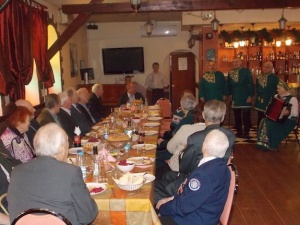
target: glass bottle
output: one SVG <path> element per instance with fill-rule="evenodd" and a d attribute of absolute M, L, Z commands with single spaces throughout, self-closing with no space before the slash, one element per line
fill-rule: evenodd
<path fill-rule="evenodd" d="M 83 180 L 86 180 L 86 167 L 85 160 L 83 155 L 83 151 L 79 150 L 77 150 L 77 166 L 79 166 L 81 168 Z"/>
<path fill-rule="evenodd" d="M 74 135 L 73 143 L 74 147 L 81 147 L 81 136 L 79 135 Z"/>
<path fill-rule="evenodd" d="M 98 148 L 97 146 L 93 146 L 93 162 L 92 166 L 93 178 L 93 182 L 97 182 L 99 181 L 100 169 L 101 169 L 99 165 L 99 161 Z"/>

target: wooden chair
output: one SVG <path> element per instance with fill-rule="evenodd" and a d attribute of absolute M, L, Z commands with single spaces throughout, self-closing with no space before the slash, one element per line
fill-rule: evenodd
<path fill-rule="evenodd" d="M 299 132 L 300 114 L 298 117 L 297 123 L 292 132 L 294 133 L 295 137 L 299 147 L 300 147 L 300 142 L 298 136 Z M 286 145 L 287 143 L 287 136 L 285 139 Z"/>
<path fill-rule="evenodd" d="M 156 105 L 159 105 L 161 109 L 163 119 L 162 122 L 160 129 L 160 136 L 164 136 L 163 135 L 166 131 L 170 130 L 170 127 L 172 115 L 172 111 L 171 102 L 170 103 L 169 99 L 164 98 L 160 98 L 156 103 Z"/>
<path fill-rule="evenodd" d="M 0 207 L 6 215 L 9 215 L 8 211 L 7 211 L 2 202 L 4 198 L 5 199 L 7 195 L 7 193 L 5 193 L 1 195 L 0 198 Z"/>
<path fill-rule="evenodd" d="M 62 214 L 51 211 L 47 209 L 29 209 L 20 214 L 12 223 L 12 225 L 62 225 L 72 225 L 70 221 L 64 216 Z"/>
<path fill-rule="evenodd" d="M 219 224 L 223 225 L 227 225 L 229 220 L 231 210 L 233 203 L 234 198 L 237 193 L 238 187 L 238 172 L 235 166 L 232 163 L 227 166 L 229 167 L 231 174 L 231 178 L 228 195 L 223 211 L 220 217 L 220 222 Z"/>

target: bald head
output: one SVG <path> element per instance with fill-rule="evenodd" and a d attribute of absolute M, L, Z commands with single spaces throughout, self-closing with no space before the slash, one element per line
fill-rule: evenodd
<path fill-rule="evenodd" d="M 77 90 L 78 98 L 78 102 L 82 104 L 84 104 L 88 103 L 89 93 L 87 89 L 85 88 L 81 88 Z"/>
<path fill-rule="evenodd" d="M 15 102 L 16 106 L 22 106 L 27 108 L 28 109 L 29 109 L 32 114 L 31 119 L 34 118 L 34 112 L 36 111 L 33 106 L 30 102 L 24 99 L 20 99 Z"/>

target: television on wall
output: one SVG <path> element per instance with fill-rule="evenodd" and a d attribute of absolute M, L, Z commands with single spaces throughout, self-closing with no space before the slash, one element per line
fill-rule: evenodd
<path fill-rule="evenodd" d="M 134 74 L 143 73 L 144 71 L 144 56 L 143 47 L 128 47 L 126 48 L 106 48 L 102 49 L 102 53 L 103 65 L 104 73 L 105 75 L 124 74 Z"/>

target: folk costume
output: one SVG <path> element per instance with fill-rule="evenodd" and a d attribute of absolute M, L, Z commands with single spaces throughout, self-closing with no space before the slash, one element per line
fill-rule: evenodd
<path fill-rule="evenodd" d="M 228 92 L 226 80 L 223 73 L 219 71 L 215 71 L 217 72 L 206 72 L 202 77 L 199 84 L 199 98 L 204 98 L 206 102 L 210 100 L 217 99 L 215 100 L 224 101 L 222 96 L 227 96 Z"/>
<path fill-rule="evenodd" d="M 232 97 L 232 103 L 231 107 L 232 107 L 234 111 L 235 121 L 235 126 L 237 130 L 237 136 L 243 136 L 248 137 L 251 125 L 250 110 L 251 112 L 251 102 L 247 102 L 248 97 L 252 97 L 254 93 L 254 86 L 250 70 L 246 68 L 237 68 L 239 69 L 234 69 L 229 72 L 228 81 L 227 79 L 228 85 L 228 89 L 229 93 Z M 244 132 L 243 129 L 243 124 L 244 126 Z"/>

